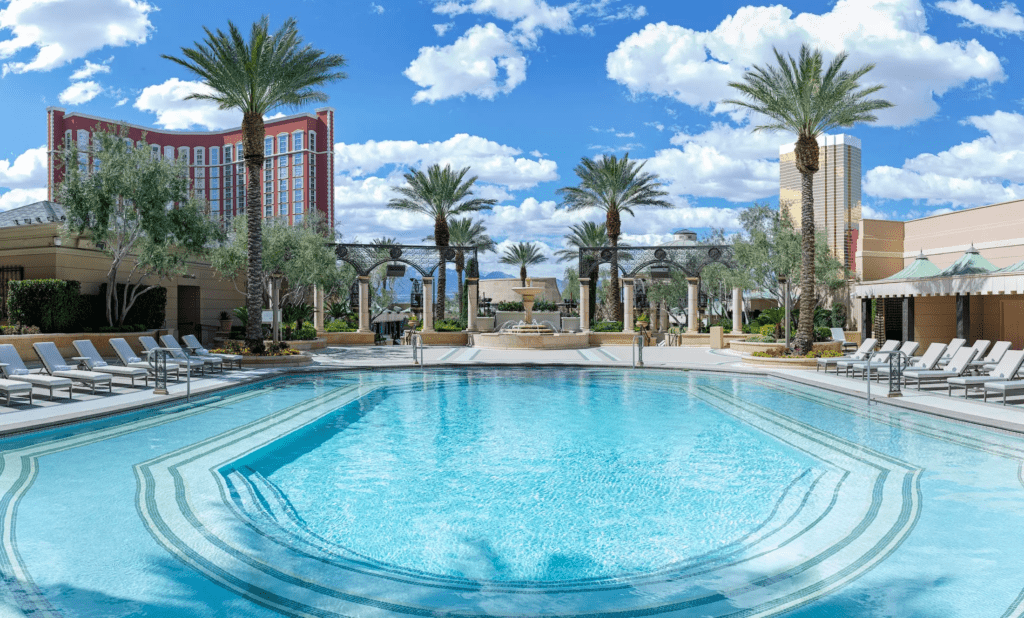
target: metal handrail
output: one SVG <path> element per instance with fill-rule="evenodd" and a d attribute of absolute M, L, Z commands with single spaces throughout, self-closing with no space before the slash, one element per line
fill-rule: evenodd
<path fill-rule="evenodd" d="M 413 360 L 413 364 L 416 365 L 424 366 L 425 356 L 424 358 L 423 349 L 422 336 L 414 332 L 410 337 L 410 341 L 412 346 Z"/>
<path fill-rule="evenodd" d="M 167 362 L 168 358 L 173 358 L 174 349 L 163 347 L 156 347 L 147 351 L 147 360 L 154 368 L 154 394 L 169 394 L 167 388 L 168 377 L 167 376 Z M 191 362 L 185 361 L 187 381 L 186 386 L 186 401 L 190 403 L 191 391 Z M 163 389 L 160 388 L 160 370 L 161 365 L 160 361 L 162 361 L 162 379 Z"/>
<path fill-rule="evenodd" d="M 633 337 L 633 345 L 631 345 L 632 361 L 632 366 L 634 369 L 638 367 L 642 368 L 644 367 L 643 358 L 644 336 L 645 335 L 641 334 Z"/>
<path fill-rule="evenodd" d="M 889 390 L 888 397 L 896 397 L 901 396 L 901 387 L 902 371 L 904 364 L 902 359 L 906 356 L 909 364 L 909 356 L 903 350 L 893 350 L 891 351 L 873 353 L 868 359 L 866 366 L 867 389 L 866 391 L 867 405 L 871 406 L 871 386 L 872 380 L 871 375 L 872 359 L 876 354 L 888 356 L 883 364 L 888 364 L 889 368 Z M 893 358 L 897 360 L 894 367 Z"/>

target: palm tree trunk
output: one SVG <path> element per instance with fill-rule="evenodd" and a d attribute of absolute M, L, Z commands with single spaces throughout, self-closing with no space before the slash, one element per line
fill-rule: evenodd
<path fill-rule="evenodd" d="M 521 287 L 526 287 L 527 269 L 524 263 L 520 269 Z"/>
<path fill-rule="evenodd" d="M 619 237 L 621 230 L 621 220 L 617 208 L 612 207 L 608 209 L 606 224 L 609 241 L 613 251 L 611 261 L 611 276 L 610 280 L 612 307 L 612 321 L 622 322 L 623 318 L 621 296 L 619 282 L 618 253 L 617 250 Z"/>
<path fill-rule="evenodd" d="M 435 320 L 439 321 L 444 319 L 445 311 L 446 287 L 446 262 L 443 255 L 443 251 L 439 251 L 439 263 L 437 281 L 437 291 L 435 309 Z M 435 233 L 434 231 L 435 245 L 438 247 L 447 247 L 449 244 L 449 232 L 447 222 L 444 218 L 437 218 L 435 221 Z"/>
<path fill-rule="evenodd" d="M 246 346 L 255 354 L 262 354 L 264 350 L 262 327 L 263 281 L 262 252 L 262 214 L 260 181 L 264 159 L 263 148 L 265 129 L 262 117 L 258 114 L 244 114 L 242 125 L 245 163 L 248 174 L 246 197 L 246 209 L 248 240 L 248 247 L 246 285 L 246 306 L 248 313 L 248 322 L 246 326 Z"/>
<path fill-rule="evenodd" d="M 455 266 L 457 274 L 458 286 L 457 294 L 458 302 L 458 310 L 460 318 L 466 319 L 468 317 L 467 310 L 465 303 L 465 291 L 463 285 L 463 274 L 465 263 L 464 255 L 461 251 L 456 255 Z"/>
<path fill-rule="evenodd" d="M 813 324 L 815 304 L 815 291 L 814 287 L 815 279 L 814 261 L 815 255 L 815 237 L 813 191 L 813 172 L 802 172 L 801 198 L 802 202 L 801 225 L 801 241 L 802 253 L 799 320 L 795 342 L 795 351 L 803 356 L 813 348 Z"/>

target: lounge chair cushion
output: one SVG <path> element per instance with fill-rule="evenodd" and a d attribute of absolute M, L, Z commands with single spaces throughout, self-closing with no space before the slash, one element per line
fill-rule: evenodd
<path fill-rule="evenodd" d="M 18 368 L 16 369 L 9 370 L 10 375 L 29 375 L 29 370 L 27 369 Z"/>
<path fill-rule="evenodd" d="M 60 364 L 57 364 L 52 367 L 54 371 L 70 371 L 74 369 L 72 366 Z"/>

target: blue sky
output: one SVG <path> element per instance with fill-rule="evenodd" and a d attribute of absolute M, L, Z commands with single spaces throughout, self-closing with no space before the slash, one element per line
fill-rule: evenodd
<path fill-rule="evenodd" d="M 559 248 L 568 224 L 584 218 L 600 220 L 599 213 L 568 213 L 557 208 L 556 188 L 576 183 L 573 168 L 581 158 L 628 152 L 662 177 L 677 207 L 669 211 L 644 211 L 624 223 L 625 240 L 637 245 L 665 241 L 673 228 L 735 227 L 737 210 L 756 200 L 778 200 L 778 146 L 791 136 L 750 133 L 751 118 L 718 102 L 733 95 L 727 85 L 751 65 L 770 62 L 772 45 L 791 52 L 807 41 L 831 54 L 846 50 L 852 67 L 873 61 L 877 66 L 865 81 L 885 83 L 882 95 L 897 104 L 873 125 L 846 130 L 862 140 L 864 216 L 903 219 L 1024 197 L 1024 94 L 1014 65 L 1023 61 L 1024 18 L 1014 3 L 983 0 L 871 0 L 753 4 L 737 2 L 694 3 L 675 0 L 381 0 L 206 2 L 155 0 L 0 0 L 0 98 L 5 112 L 0 120 L 0 210 L 45 198 L 45 109 L 49 105 L 154 127 L 205 130 L 238 126 L 239 115 L 180 99 L 195 88 L 192 76 L 162 58 L 202 37 L 202 27 L 225 27 L 229 18 L 245 26 L 266 13 L 274 25 L 293 15 L 308 43 L 348 58 L 348 79 L 327 88 L 336 112 L 336 217 L 346 240 L 363 242 L 384 234 L 414 243 L 432 231 L 430 220 L 385 209 L 404 170 L 436 163 L 469 166 L 480 179 L 480 193 L 500 200 L 500 206 L 484 218 L 492 235 L 501 242 L 540 241 L 548 255 Z M 553 262 L 536 268 L 535 274 L 561 274 L 563 266 Z"/>

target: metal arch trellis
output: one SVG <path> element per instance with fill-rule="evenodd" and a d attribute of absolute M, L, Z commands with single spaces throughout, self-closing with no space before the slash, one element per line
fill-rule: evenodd
<path fill-rule="evenodd" d="M 734 250 L 731 245 L 692 245 L 690 246 L 607 247 L 584 247 L 579 249 L 579 277 L 585 277 L 602 264 L 611 263 L 617 252 L 619 269 L 624 277 L 634 277 L 644 269 L 653 266 L 675 267 L 691 277 L 698 277 L 703 269 L 712 264 L 719 263 L 735 269 Z"/>
<path fill-rule="evenodd" d="M 333 244 L 337 260 L 350 264 L 359 276 L 369 276 L 375 267 L 391 262 L 400 262 L 412 267 L 423 277 L 433 277 L 435 272 L 443 263 L 454 262 L 460 251 L 465 257 L 468 265 L 472 259 L 477 265 L 477 248 L 473 246 L 456 246 L 440 247 L 431 245 L 421 246 L 397 244 L 393 245 L 365 244 Z M 469 277 L 478 273 L 467 273 Z"/>

